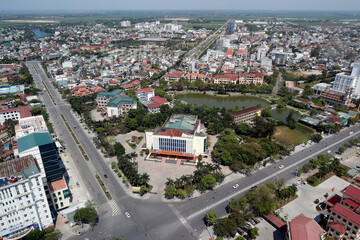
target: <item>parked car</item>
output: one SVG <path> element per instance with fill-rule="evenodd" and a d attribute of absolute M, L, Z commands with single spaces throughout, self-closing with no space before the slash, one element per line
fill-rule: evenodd
<path fill-rule="evenodd" d="M 108 178 L 108 175 L 106 174 L 103 175 L 105 176 L 103 177 Z"/>
<path fill-rule="evenodd" d="M 279 168 L 279 169 L 283 169 L 284 167 L 284 165 L 280 165 Z"/>
<path fill-rule="evenodd" d="M 84 231 L 83 229 L 79 231 L 78 234 L 79 236 L 85 233 L 85 229 Z"/>
<path fill-rule="evenodd" d="M 126 217 L 129 218 L 132 216 L 127 212 L 125 212 Z"/>
<path fill-rule="evenodd" d="M 236 184 L 232 187 L 235 189 L 239 187 L 239 184 Z"/>
<path fill-rule="evenodd" d="M 360 166 L 356 166 L 355 169 L 358 171 L 360 171 Z"/>

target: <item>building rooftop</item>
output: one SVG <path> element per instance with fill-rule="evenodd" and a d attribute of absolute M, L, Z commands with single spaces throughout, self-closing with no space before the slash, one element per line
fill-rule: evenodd
<path fill-rule="evenodd" d="M 358 203 L 360 203 L 360 189 L 352 185 L 349 185 L 349 186 L 341 191 L 341 193 L 342 193 L 346 196 L 350 198 Z"/>
<path fill-rule="evenodd" d="M 45 132 L 35 132 L 23 137 L 19 138 L 18 141 L 18 148 L 20 153 L 29 149 L 36 146 L 39 146 L 51 143 L 52 141 L 52 139 L 48 131 L 43 131 Z"/>
<path fill-rule="evenodd" d="M 144 92 L 150 93 L 151 92 L 155 90 L 152 88 L 142 88 L 144 89 L 140 89 L 136 90 L 137 93 Z"/>
<path fill-rule="evenodd" d="M 255 106 L 253 107 L 252 107 L 242 110 L 232 113 L 233 116 L 241 115 L 247 113 L 260 110 L 261 108 L 262 107 Z"/>
<path fill-rule="evenodd" d="M 360 225 L 360 215 L 359 215 L 351 210 L 344 206 L 339 203 L 337 203 L 333 208 L 332 206 L 331 210 L 345 219 L 346 219 L 351 222 L 355 225 L 359 227 Z"/>
<path fill-rule="evenodd" d="M 51 191 L 58 191 L 62 189 L 67 189 L 67 185 L 64 178 L 63 178 L 60 180 L 49 183 L 50 192 Z"/>
<path fill-rule="evenodd" d="M 178 114 L 174 114 L 169 118 L 167 122 L 165 122 L 164 127 L 173 129 L 190 130 L 195 130 L 196 125 L 198 118 L 197 120 L 197 116 L 193 115 L 186 115 Z"/>
<path fill-rule="evenodd" d="M 123 93 L 123 90 L 121 89 L 116 89 L 110 92 L 102 92 L 98 93 L 97 97 L 98 95 L 98 97 L 113 98 L 122 93 Z"/>
<path fill-rule="evenodd" d="M 23 157 L 3 162 L 0 163 L 0 177 L 5 178 L 5 177 L 16 176 L 22 175 L 25 178 L 33 174 L 40 173 L 39 168 L 35 159 L 32 155 L 28 155 Z"/>
<path fill-rule="evenodd" d="M 122 103 L 125 104 L 127 103 L 132 104 L 137 101 L 133 98 L 125 97 L 120 97 L 116 98 L 110 101 L 107 105 L 109 107 L 118 107 L 118 105 Z"/>
<path fill-rule="evenodd" d="M 322 238 L 320 237 L 324 232 L 324 231 L 313 219 L 306 217 L 302 215 L 299 215 L 299 216 L 295 218 L 289 223 L 290 227 L 290 231 L 291 237 L 292 240 L 319 240 Z"/>

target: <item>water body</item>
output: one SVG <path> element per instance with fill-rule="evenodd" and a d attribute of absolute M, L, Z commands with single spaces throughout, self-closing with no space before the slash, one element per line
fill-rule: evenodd
<path fill-rule="evenodd" d="M 205 105 L 211 107 L 217 107 L 221 108 L 224 107 L 227 109 L 234 109 L 237 107 L 240 109 L 247 108 L 259 105 L 262 107 L 266 107 L 270 104 L 265 100 L 261 98 L 253 96 L 225 96 L 209 95 L 205 95 L 201 93 L 187 93 L 185 94 L 179 94 L 177 95 L 179 99 L 191 104 L 201 105 Z"/>
<path fill-rule="evenodd" d="M 271 117 L 279 121 L 286 123 L 286 119 L 291 111 L 293 113 L 293 117 L 296 121 L 300 116 L 297 112 L 287 108 L 283 108 L 285 109 L 277 109 L 271 110 L 272 115 Z"/>
<path fill-rule="evenodd" d="M 36 39 L 41 38 L 47 36 L 51 35 L 50 34 L 42 31 L 39 29 L 33 29 L 31 30 L 35 35 L 34 39 L 35 38 Z"/>

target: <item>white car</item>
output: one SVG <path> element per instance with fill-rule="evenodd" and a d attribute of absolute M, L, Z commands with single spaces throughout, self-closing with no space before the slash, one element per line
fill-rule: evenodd
<path fill-rule="evenodd" d="M 360 166 L 356 166 L 355 169 L 358 171 L 360 171 Z"/>
<path fill-rule="evenodd" d="M 130 218 L 131 216 L 127 211 L 125 214 L 127 218 Z"/>
<path fill-rule="evenodd" d="M 279 169 L 283 169 L 284 167 L 284 165 L 280 165 L 279 168 Z"/>
<path fill-rule="evenodd" d="M 239 187 L 239 184 L 236 184 L 232 187 L 235 189 Z"/>
<path fill-rule="evenodd" d="M 327 153 L 330 154 L 331 152 L 331 150 L 328 150 Z"/>

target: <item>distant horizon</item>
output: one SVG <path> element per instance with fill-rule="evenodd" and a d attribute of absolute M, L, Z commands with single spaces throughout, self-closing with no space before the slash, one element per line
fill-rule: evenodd
<path fill-rule="evenodd" d="M 214 0 L 184 0 L 180 1 L 158 0 L 149 1 L 143 0 L 130 1 L 108 0 L 99 1 L 91 0 L 65 0 L 61 1 L 37 0 L 15 0 L 3 2 L 1 12 L 31 12 L 54 11 L 58 12 L 99 11 L 196 11 L 200 10 L 211 11 L 318 11 L 327 12 L 331 11 L 342 12 L 360 12 L 360 0 L 347 0 L 346 3 L 340 1 L 330 0 L 304 0 L 300 1 L 284 0 L 226 0 L 222 1 Z"/>

